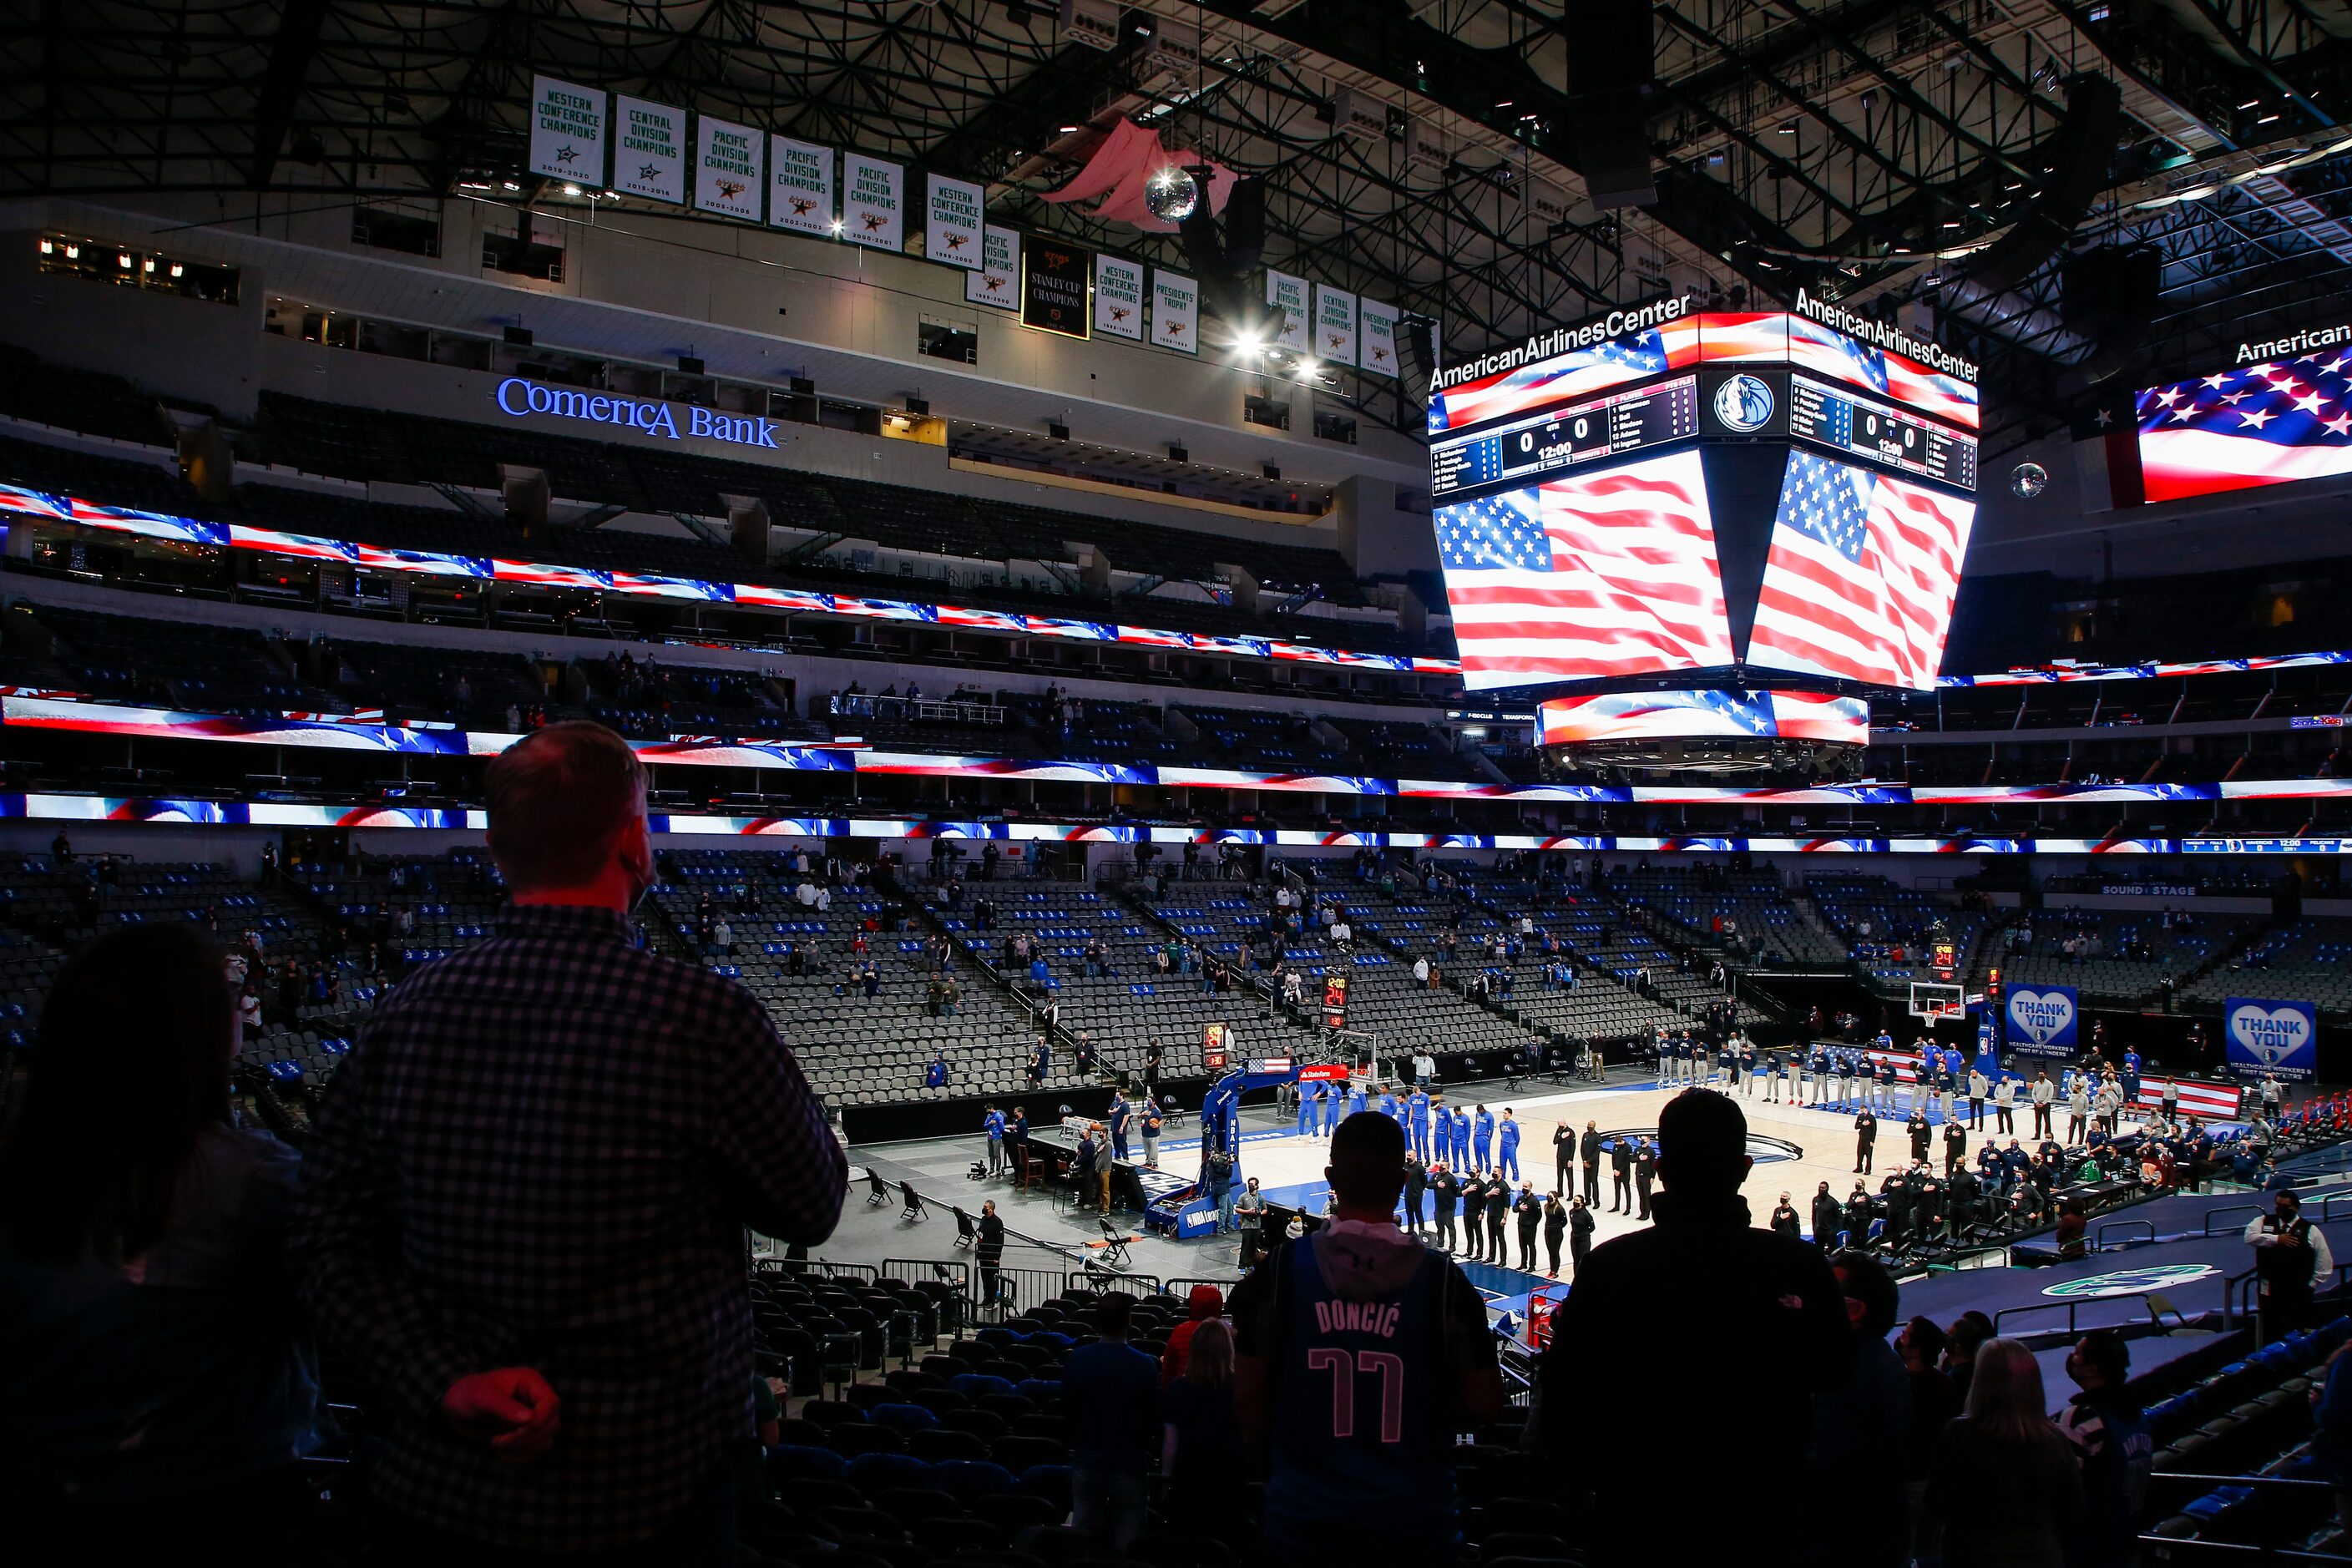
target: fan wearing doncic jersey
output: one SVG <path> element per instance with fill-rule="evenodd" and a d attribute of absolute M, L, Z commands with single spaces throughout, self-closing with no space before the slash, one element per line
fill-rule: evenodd
<path fill-rule="evenodd" d="M 1269 1462 L 1262 1537 L 1269 1562 L 1309 1551 L 1327 1560 L 1440 1564 L 1454 1561 L 1461 1537 L 1452 1462 L 1456 1432 L 1493 1419 L 1503 1404 L 1496 1346 L 1483 1300 L 1455 1263 L 1396 1227 L 1395 1208 L 1404 1176 L 1405 1136 L 1396 1121 L 1375 1113 L 1350 1116 L 1334 1133 L 1327 1172 L 1336 1211 L 1320 1229 L 1285 1245 L 1234 1289 L 1231 1308 L 1236 1329 L 1236 1405 L 1244 1432 Z"/>

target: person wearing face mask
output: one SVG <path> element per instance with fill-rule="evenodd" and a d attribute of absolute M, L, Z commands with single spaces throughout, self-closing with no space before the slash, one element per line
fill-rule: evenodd
<path fill-rule="evenodd" d="M 320 1333 L 362 1384 L 384 1393 L 389 1432 L 371 1483 L 387 1550 L 401 1562 L 641 1551 L 648 1561 L 720 1561 L 714 1542 L 732 1542 L 737 1453 L 752 1436 L 753 1346 L 743 1230 L 805 1247 L 831 1236 L 846 1194 L 846 1160 L 815 1098 L 757 997 L 733 979 L 637 947 L 628 914 L 655 879 L 643 764 L 614 731 L 583 721 L 535 730 L 491 761 L 485 775 L 488 846 L 512 900 L 492 936 L 418 968 L 378 1004 L 335 1076 L 308 1140 L 289 1258 Z"/>

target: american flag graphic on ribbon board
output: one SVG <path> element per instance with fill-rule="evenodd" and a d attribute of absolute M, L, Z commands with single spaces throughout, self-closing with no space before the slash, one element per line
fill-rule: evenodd
<path fill-rule="evenodd" d="M 2138 444 L 2147 503 L 2352 472 L 2352 350 L 2333 350 L 2291 360 L 2252 365 L 2142 391 L 2137 395 Z"/>
<path fill-rule="evenodd" d="M 1749 645 L 1748 662 L 1763 667 L 1917 689 L 1935 687 L 1976 504 L 1798 449 L 1789 455 Z"/>
<path fill-rule="evenodd" d="M 1577 397 L 1665 372 L 1668 367 L 1666 352 L 1658 331 L 1653 328 L 1629 339 L 1609 341 L 1466 383 L 1430 396 L 1427 411 L 1428 431 L 1435 434 L 1552 406 Z"/>
<path fill-rule="evenodd" d="M 1465 686 L 1474 689 L 1730 664 L 1734 658 L 1700 455 L 1685 450 L 1437 510 L 1436 532 Z"/>

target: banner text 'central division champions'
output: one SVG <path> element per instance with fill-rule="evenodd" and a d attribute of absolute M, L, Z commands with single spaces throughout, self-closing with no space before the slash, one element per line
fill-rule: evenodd
<path fill-rule="evenodd" d="M 1685 296 L 1618 311 L 1585 327 L 1557 331 L 1435 375 L 1428 407 L 1436 538 L 1466 687 L 1483 689 L 1710 672 L 1718 679 L 1754 670 L 1804 680 L 1924 689 L 1936 683 L 1975 511 L 1979 411 L 1975 366 L 1878 323 L 1863 321 L 1800 292 L 1795 310 L 1696 312 Z"/>

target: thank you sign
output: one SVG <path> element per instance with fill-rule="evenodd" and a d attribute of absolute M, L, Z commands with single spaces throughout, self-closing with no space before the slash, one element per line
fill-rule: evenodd
<path fill-rule="evenodd" d="M 2316 1075 L 2316 1011 L 2309 1002 L 2235 997 L 2225 1001 L 2224 1031 L 2229 1068 L 2236 1076 L 2257 1079 L 2268 1071 L 2283 1080 L 2309 1080 Z"/>
<path fill-rule="evenodd" d="M 2073 1055 L 2077 1041 L 2077 993 L 2074 987 L 2056 985 L 2019 985 L 2008 992 L 2006 1019 L 2009 1048 L 2013 1055 L 2057 1058 Z"/>

